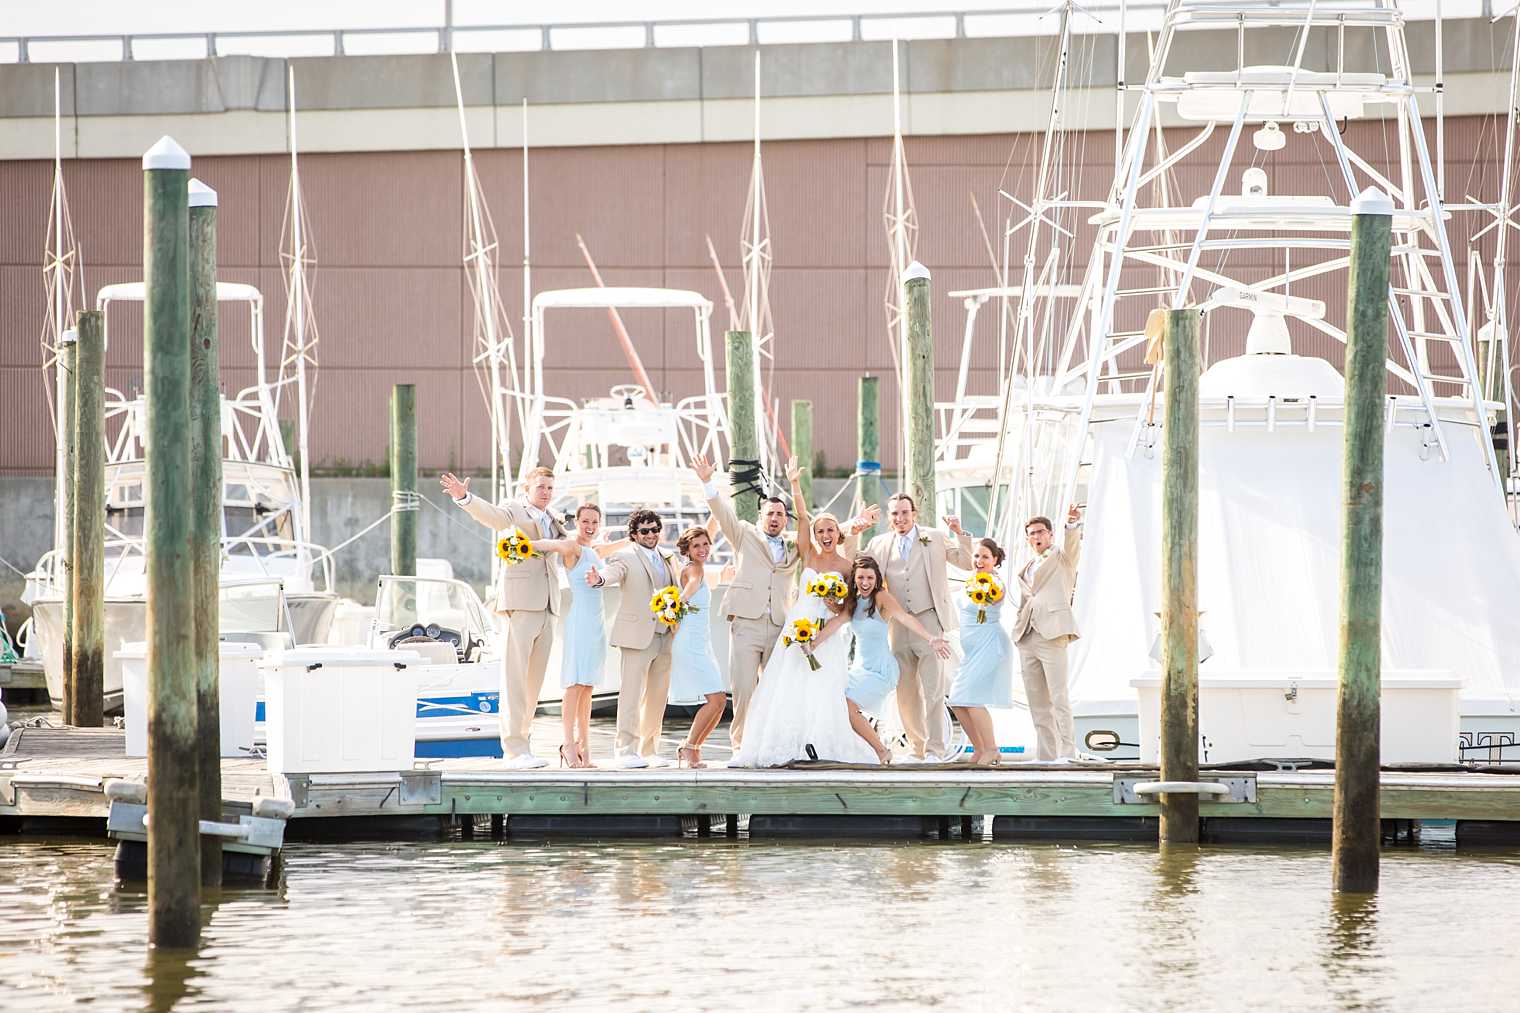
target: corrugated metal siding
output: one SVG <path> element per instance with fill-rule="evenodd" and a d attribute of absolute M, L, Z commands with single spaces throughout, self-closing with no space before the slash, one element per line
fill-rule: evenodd
<path fill-rule="evenodd" d="M 301 163 L 316 268 L 311 286 L 320 343 L 313 457 L 325 465 L 380 466 L 385 455 L 387 398 L 393 382 L 418 383 L 422 467 L 484 469 L 490 440 L 472 361 L 472 299 L 462 269 L 464 194 L 462 162 L 457 151 L 309 154 Z M 893 415 L 897 394 L 882 303 L 889 282 L 882 212 L 892 145 L 885 138 L 777 142 L 764 147 L 774 260 L 771 295 L 778 337 L 773 393 L 815 401 L 816 444 L 833 465 L 855 460 L 855 379 L 866 370 L 882 377 L 884 461 L 896 460 Z M 574 240 L 583 233 L 608 283 L 692 288 L 713 299 L 714 367 L 721 378 L 727 314 L 704 241 L 711 235 L 736 296 L 742 299 L 738 238 L 749 174 L 749 144 L 716 143 L 537 150 L 532 155 L 534 289 L 592 285 Z M 1000 250 L 1001 186 L 1023 196 L 1031 190 L 1040 152 L 1039 134 L 909 138 L 906 143 L 920 226 L 917 256 L 934 272 L 937 393 L 951 396 L 960 355 L 965 310 L 944 293 L 995 281 L 968 196 L 974 193 Z M 0 433 L 0 472 L 49 469 L 52 433 L 36 368 L 44 308 L 40 269 L 51 169 L 47 162 L 0 162 Z M 197 158 L 194 171 L 221 194 L 219 253 L 225 279 L 258 283 L 266 297 L 266 340 L 273 370 L 283 327 L 285 297 L 279 250 L 290 163 L 281 156 Z M 102 284 L 141 278 L 141 171 L 135 159 L 67 162 L 65 171 L 90 301 Z M 579 400 L 630 380 L 604 315 L 589 311 L 552 320 L 546 366 L 551 392 Z M 511 329 L 521 332 L 521 158 L 516 149 L 478 151 L 477 166 L 499 235 L 499 284 Z M 646 366 L 662 392 L 682 397 L 702 390 L 700 366 L 685 313 L 628 313 L 625 317 Z M 1447 119 L 1448 198 L 1494 190 L 1501 148 L 1493 117 Z M 1276 192 L 1315 192 L 1340 179 L 1328 145 L 1294 136 L 1285 150 L 1262 158 Z M 1111 183 L 1112 132 L 1070 136 L 1054 177 L 1077 197 L 1102 197 Z M 141 314 L 122 307 L 108 357 L 113 383 L 141 386 Z M 253 363 L 241 309 L 221 315 L 227 386 L 247 384 Z M 974 393 L 995 391 L 997 307 L 989 304 L 980 315 L 970 384 Z M 1201 264 L 1257 281 L 1282 270 L 1281 255 L 1246 249 L 1206 256 Z M 1381 169 L 1398 156 L 1387 124 L 1348 124 L 1345 139 Z M 1249 315 L 1221 311 L 1208 324 L 1212 358 L 1241 351 Z M 1293 294 L 1325 300 L 1331 322 L 1343 319 L 1345 276 L 1336 273 L 1295 284 Z M 1205 194 L 1214 171 L 1205 161 L 1174 173 L 1174 201 Z M 1076 219 L 1063 279 L 1078 282 L 1095 229 Z M 1341 363 L 1341 343 L 1293 323 L 1295 348 Z M 1465 237 L 1484 223 L 1475 215 L 1455 215 L 1448 224 L 1465 290 Z M 1116 326 L 1138 330 L 1151 303 L 1142 297 L 1121 303 Z M 1257 154 L 1243 141 L 1227 189 Z M 1218 130 L 1195 159 L 1218 157 L 1227 132 Z M 1131 267 L 1125 284 L 1152 284 L 1156 271 Z M 1192 131 L 1168 128 L 1165 142 L 1174 150 Z M 1494 251 L 1492 232 L 1480 244 L 1485 259 Z M 1140 363 L 1139 349 L 1125 358 L 1125 369 Z M 1292 258 L 1295 266 L 1313 262 L 1307 251 Z"/>

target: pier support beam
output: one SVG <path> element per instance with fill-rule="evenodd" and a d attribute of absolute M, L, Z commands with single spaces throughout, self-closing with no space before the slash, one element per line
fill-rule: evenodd
<path fill-rule="evenodd" d="M 390 406 L 390 437 L 389 460 L 393 512 L 390 527 L 390 573 L 398 575 L 416 576 L 418 512 L 416 508 L 418 481 L 415 384 L 395 384 L 392 391 Z"/>
<path fill-rule="evenodd" d="M 191 441 L 189 420 L 190 338 L 188 203 L 189 155 L 171 139 L 165 136 L 144 155 L 145 378 L 147 411 L 146 537 L 148 670 L 148 890 L 150 943 L 165 947 L 190 947 L 199 940 L 200 861 L 196 675 L 193 644 L 195 619 L 191 557 Z"/>
<path fill-rule="evenodd" d="M 907 389 L 905 400 L 907 407 L 904 438 L 908 441 L 904 457 L 906 474 L 900 480 L 899 487 L 911 495 L 919 511 L 932 521 L 936 509 L 934 451 L 934 355 L 930 274 L 923 265 L 914 261 L 903 274 L 908 318 L 907 360 L 904 364 L 903 379 Z"/>
<path fill-rule="evenodd" d="M 1198 621 L 1197 598 L 1198 460 L 1199 310 L 1193 309 L 1167 311 L 1164 336 L 1165 406 L 1163 441 L 1162 540 L 1162 599 L 1163 679 L 1160 728 L 1160 780 L 1196 782 L 1198 778 Z M 1199 800 L 1197 794 L 1165 793 L 1160 796 L 1160 840 L 1175 843 L 1196 843 L 1199 838 Z"/>
<path fill-rule="evenodd" d="M 882 505 L 879 423 L 879 377 L 864 374 L 858 381 L 857 461 L 856 470 L 860 475 L 859 494 L 863 505 Z M 877 532 L 873 525 L 861 533 L 861 544 L 865 545 Z"/>
<path fill-rule="evenodd" d="M 100 311 L 84 311 L 78 314 L 75 368 L 75 438 L 70 599 L 72 603 L 71 630 L 72 659 L 66 666 L 73 683 L 66 693 L 66 724 L 97 729 L 102 724 L 104 688 L 104 464 L 104 320 Z"/>
<path fill-rule="evenodd" d="M 748 331 L 734 330 L 726 332 L 726 353 L 725 360 L 730 446 L 730 471 L 733 482 L 735 512 L 740 519 L 755 522 L 758 517 L 758 498 L 747 488 L 749 475 L 758 478 L 759 446 L 756 424 L 755 384 L 752 336 Z"/>
<path fill-rule="evenodd" d="M 1343 481 L 1344 501 L 1339 674 L 1332 854 L 1333 889 L 1349 893 L 1375 893 L 1379 883 L 1380 691 L 1380 649 L 1383 531 L 1384 427 L 1392 202 L 1380 191 L 1370 188 L 1353 201 L 1348 284 L 1345 419 Z"/>
<path fill-rule="evenodd" d="M 56 477 L 62 488 L 61 542 L 58 548 L 62 556 L 58 564 L 62 585 L 64 608 L 62 635 L 62 659 L 65 694 L 64 706 L 65 720 L 72 723 L 78 689 L 73 671 L 74 653 L 72 640 L 74 605 L 72 586 L 75 514 L 75 472 L 77 448 L 77 413 L 75 407 L 77 392 L 77 330 L 67 330 L 61 335 L 57 361 L 59 406 L 58 411 L 61 473 Z"/>
<path fill-rule="evenodd" d="M 804 497 L 810 507 L 813 502 L 813 478 L 814 456 L 813 425 L 813 403 L 809 400 L 795 400 L 791 400 L 791 449 L 802 471 L 800 483 Z"/>
<path fill-rule="evenodd" d="M 219 822 L 222 818 L 219 685 L 219 584 L 221 547 L 222 437 L 219 379 L 218 307 L 216 289 L 217 259 L 217 193 L 196 179 L 189 186 L 190 391 L 189 398 L 192 498 L 191 561 L 195 617 L 194 644 L 199 767 L 199 819 Z M 221 838 L 210 836 L 201 839 L 201 883 L 207 887 L 221 887 L 223 870 Z"/>

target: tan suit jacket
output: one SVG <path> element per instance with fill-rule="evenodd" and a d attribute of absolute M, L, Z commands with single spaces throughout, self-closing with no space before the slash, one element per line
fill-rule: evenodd
<path fill-rule="evenodd" d="M 745 619 L 766 619 L 778 627 L 785 621 L 800 555 L 795 540 L 786 539 L 782 562 L 775 564 L 768 539 L 753 523 L 739 520 L 728 499 L 720 494 L 706 500 L 725 537 L 734 548 L 736 572 L 724 598 L 724 611 L 727 616 Z"/>
<path fill-rule="evenodd" d="M 1019 573 L 1018 578 L 1021 594 L 1020 607 L 1014 624 L 1013 637 L 1017 641 L 1031 631 L 1042 639 L 1071 641 L 1079 637 L 1071 605 L 1081 545 L 1081 528 L 1068 528 L 1064 546 L 1051 548 L 1030 579 L 1028 563 Z"/>
<path fill-rule="evenodd" d="M 963 532 L 952 541 L 941 530 L 919 526 L 906 561 L 898 553 L 898 532 L 890 530 L 872 539 L 866 551 L 882 566 L 889 590 L 912 615 L 933 609 L 942 631 L 957 629 L 956 611 L 952 604 L 946 564 L 971 569 L 973 548 L 970 536 Z"/>
<path fill-rule="evenodd" d="M 656 591 L 673 584 L 679 586 L 678 575 L 673 562 L 673 556 L 663 549 L 658 549 L 663 563 L 663 571 L 651 564 L 643 549 L 635 545 L 618 551 L 609 558 L 601 573 L 607 585 L 621 585 L 622 592 L 609 637 L 610 645 L 639 651 L 649 647 L 657 635 L 670 636 L 657 623 L 649 607 L 650 601 Z"/>
<path fill-rule="evenodd" d="M 518 611 L 548 611 L 555 615 L 561 614 L 558 553 L 549 553 L 511 565 L 501 565 L 494 594 L 494 608 L 497 613 L 508 614 Z M 533 540 L 543 537 L 540 526 L 529 513 L 525 504 L 515 501 L 497 507 L 470 493 L 464 501 L 455 501 L 477 521 L 499 533 L 505 529 L 520 528 Z M 565 538 L 565 527 L 550 513 L 551 538 Z"/>

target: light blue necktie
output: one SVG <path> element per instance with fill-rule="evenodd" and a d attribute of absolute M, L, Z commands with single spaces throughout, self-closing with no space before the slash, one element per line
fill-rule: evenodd
<path fill-rule="evenodd" d="M 778 536 L 773 536 L 767 535 L 766 537 L 771 549 L 773 559 L 773 563 L 779 564 L 784 559 L 785 551 L 784 540 Z"/>
<path fill-rule="evenodd" d="M 908 559 L 911 547 L 911 542 L 910 535 L 905 534 L 900 536 L 900 549 L 899 553 L 900 557 L 904 561 Z"/>

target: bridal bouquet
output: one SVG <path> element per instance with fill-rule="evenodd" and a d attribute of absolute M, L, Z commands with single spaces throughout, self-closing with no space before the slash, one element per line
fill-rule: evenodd
<path fill-rule="evenodd" d="M 977 571 L 966 583 L 966 594 L 971 601 L 978 606 L 977 623 L 984 623 L 986 619 L 986 605 L 996 604 L 1003 599 L 1005 591 L 1000 581 L 989 573 Z"/>
<path fill-rule="evenodd" d="M 806 591 L 827 603 L 838 605 L 842 603 L 847 599 L 849 592 L 849 585 L 840 577 L 832 572 L 820 576 L 807 584 Z"/>
<path fill-rule="evenodd" d="M 656 621 L 667 628 L 674 628 L 686 614 L 701 611 L 696 607 L 683 600 L 677 587 L 671 585 L 657 591 L 651 598 L 650 609 Z"/>
<path fill-rule="evenodd" d="M 792 622 L 792 629 L 790 635 L 784 635 L 782 639 L 784 644 L 789 646 L 795 643 L 800 646 L 808 644 L 814 641 L 823 627 L 822 621 L 805 618 L 798 618 Z M 812 671 L 819 671 L 822 665 L 811 653 L 803 651 Z"/>
<path fill-rule="evenodd" d="M 499 539 L 496 549 L 498 557 L 509 565 L 513 565 L 538 555 L 531 545 L 531 540 L 526 533 L 519 528 L 515 528 Z"/>

